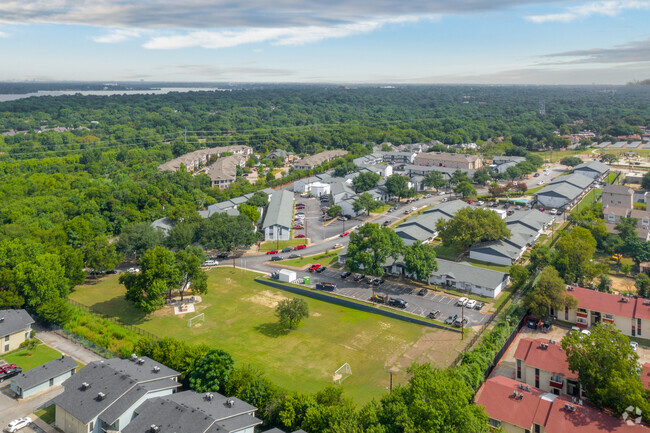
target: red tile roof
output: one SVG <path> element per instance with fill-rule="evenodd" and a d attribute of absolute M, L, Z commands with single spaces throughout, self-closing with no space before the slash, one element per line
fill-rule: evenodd
<path fill-rule="evenodd" d="M 566 358 L 566 354 L 559 343 L 551 344 L 549 339 L 541 338 L 537 339 L 523 338 L 519 342 L 514 357 L 522 361 L 528 366 L 549 372 L 552 374 L 560 375 L 566 378 L 577 380 L 578 376 L 577 373 L 571 372 Z M 546 349 L 541 347 L 542 342 L 548 346 Z"/>
<path fill-rule="evenodd" d="M 574 404 L 569 396 L 556 396 L 533 387 L 528 391 L 519 390 L 519 382 L 505 377 L 494 377 L 487 380 L 479 390 L 476 397 L 476 403 L 482 405 L 490 418 L 515 425 L 533 431 L 533 423 L 543 426 L 545 433 L 588 433 L 601 432 L 624 433 L 650 433 L 650 429 L 643 425 L 630 425 L 589 405 L 585 401 L 584 405 Z M 513 395 L 514 391 L 521 392 L 524 398 L 515 399 Z M 574 405 L 574 412 L 565 408 L 566 403 Z"/>
<path fill-rule="evenodd" d="M 573 288 L 565 292 L 575 297 L 578 301 L 578 307 L 586 309 L 619 316 L 631 318 L 636 317 L 634 316 L 635 304 L 635 299 L 631 299 L 627 302 L 621 301 L 622 297 L 619 295 L 609 294 L 575 286 L 570 286 Z"/>

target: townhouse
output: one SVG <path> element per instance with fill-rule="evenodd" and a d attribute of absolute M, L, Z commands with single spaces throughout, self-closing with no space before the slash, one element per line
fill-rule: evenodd
<path fill-rule="evenodd" d="M 292 192 L 285 190 L 279 190 L 274 193 L 270 201 L 262 227 L 266 241 L 273 240 L 289 240 L 290 238 L 292 224 L 293 206 L 294 198 Z"/>
<path fill-rule="evenodd" d="M 253 150 L 250 146 L 242 145 L 236 145 L 232 146 L 227 146 L 203 149 L 188 153 L 162 164 L 157 168 L 161 171 L 178 171 L 183 164 L 188 172 L 196 171 L 200 168 L 209 164 L 210 158 L 214 157 L 218 158 L 225 153 L 231 153 L 237 155 L 248 156 L 252 154 Z"/>
<path fill-rule="evenodd" d="M 294 168 L 298 170 L 310 170 L 326 162 L 336 159 L 336 158 L 345 156 L 348 152 L 344 150 L 328 150 L 313 155 L 307 156 L 297 161 L 293 164 Z"/>
<path fill-rule="evenodd" d="M 452 200 L 438 205 L 425 211 L 420 215 L 410 218 L 395 229 L 395 233 L 401 238 L 406 246 L 412 245 L 417 241 L 427 243 L 433 240 L 438 234 L 436 227 L 438 221 L 451 219 L 459 210 L 471 206 L 462 200 Z"/>
<path fill-rule="evenodd" d="M 31 338 L 31 326 L 34 322 L 31 316 L 23 309 L 15 310 L 11 309 L 0 310 L 0 354 L 8 352 L 19 348 L 20 344 Z"/>
<path fill-rule="evenodd" d="M 542 189 L 536 192 L 536 196 L 539 203 L 547 207 L 559 209 L 569 207 L 577 202 L 591 187 L 595 180 L 591 175 L 586 175 L 580 172 L 575 172 L 569 175 L 559 177 L 555 179 Z"/>
<path fill-rule="evenodd" d="M 440 152 L 427 152 L 417 154 L 413 161 L 413 165 L 426 166 L 438 166 L 450 168 L 467 169 L 473 169 L 473 170 L 483 167 L 482 157 L 475 155 Z"/>
<path fill-rule="evenodd" d="M 237 176 L 237 168 L 244 166 L 248 157 L 245 155 L 239 154 L 236 154 L 217 159 L 214 163 L 210 165 L 206 172 L 210 180 L 212 187 L 218 187 L 219 189 L 223 189 L 227 187 L 235 181 Z"/>

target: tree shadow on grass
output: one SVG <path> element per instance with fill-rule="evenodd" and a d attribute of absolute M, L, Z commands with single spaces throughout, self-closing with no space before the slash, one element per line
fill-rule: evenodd
<path fill-rule="evenodd" d="M 136 309 L 132 304 L 127 301 L 121 296 L 102 302 L 97 302 L 91 306 L 91 310 L 110 317 L 116 317 L 123 323 L 129 325 L 137 325 L 143 323 L 146 317 L 145 313 Z"/>
<path fill-rule="evenodd" d="M 286 335 L 288 335 L 290 330 L 285 326 L 277 322 L 269 322 L 271 323 L 266 323 L 258 325 L 254 329 L 267 337 L 276 338 Z"/>

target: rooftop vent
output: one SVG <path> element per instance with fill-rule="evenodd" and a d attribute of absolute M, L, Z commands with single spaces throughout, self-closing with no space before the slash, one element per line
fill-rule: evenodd
<path fill-rule="evenodd" d="M 106 394 L 102 392 L 98 392 L 97 396 L 97 400 L 100 401 L 104 400 L 106 398 Z"/>
<path fill-rule="evenodd" d="M 154 366 L 153 368 L 153 372 L 156 373 L 160 371 L 160 367 L 158 366 Z"/>
<path fill-rule="evenodd" d="M 573 404 L 565 403 L 564 407 L 566 411 L 567 410 L 572 412 L 575 411 L 575 406 Z"/>
<path fill-rule="evenodd" d="M 138 358 L 136 362 L 139 365 L 143 365 L 145 361 L 143 360 L 145 359 L 139 358 Z"/>
<path fill-rule="evenodd" d="M 539 348 L 545 350 L 548 348 L 548 344 L 544 343 L 540 343 Z"/>
<path fill-rule="evenodd" d="M 573 291 L 574 289 L 572 286 L 568 285 L 566 287 L 568 291 Z"/>
<path fill-rule="evenodd" d="M 650 305 L 650 300 L 645 300 L 643 303 L 643 305 Z"/>
<path fill-rule="evenodd" d="M 3 322 L 4 322 L 5 318 L 4 317 L 0 317 L 0 323 Z"/>
<path fill-rule="evenodd" d="M 85 391 L 86 390 L 90 388 L 92 386 L 89 383 L 85 382 L 84 381 L 81 385 L 81 389 Z"/>
<path fill-rule="evenodd" d="M 525 388 L 526 391 L 530 391 L 530 389 L 529 385 L 526 385 Z"/>
<path fill-rule="evenodd" d="M 551 339 L 549 340 L 549 344 L 554 344 L 552 345 L 556 344 L 556 341 Z"/>
<path fill-rule="evenodd" d="M 133 353 L 130 358 L 131 361 L 135 362 L 138 358 L 138 356 L 134 353 Z"/>
<path fill-rule="evenodd" d="M 232 399 L 228 399 L 226 402 L 227 407 L 231 408 L 234 407 L 235 403 L 236 402 Z"/>
<path fill-rule="evenodd" d="M 160 426 L 158 426 L 154 424 L 152 424 L 149 431 L 152 433 L 156 433 L 160 432 Z"/>
<path fill-rule="evenodd" d="M 627 297 L 622 297 L 621 299 L 621 303 L 622 302 L 626 303 L 630 301 L 629 300 Z"/>
<path fill-rule="evenodd" d="M 208 392 L 204 396 L 205 400 L 211 401 L 212 399 L 213 401 L 214 396 L 213 394 Z"/>

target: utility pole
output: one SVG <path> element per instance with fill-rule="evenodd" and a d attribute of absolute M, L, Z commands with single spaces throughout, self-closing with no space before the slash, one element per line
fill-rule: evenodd
<path fill-rule="evenodd" d="M 185 127 L 184 130 L 184 144 L 187 144 L 187 127 Z"/>
<path fill-rule="evenodd" d="M 393 373 L 390 369 L 389 372 L 390 379 L 389 388 L 389 393 L 392 393 L 393 385 Z"/>
<path fill-rule="evenodd" d="M 464 340 L 464 310 L 465 306 L 464 303 L 461 307 L 461 340 Z"/>

